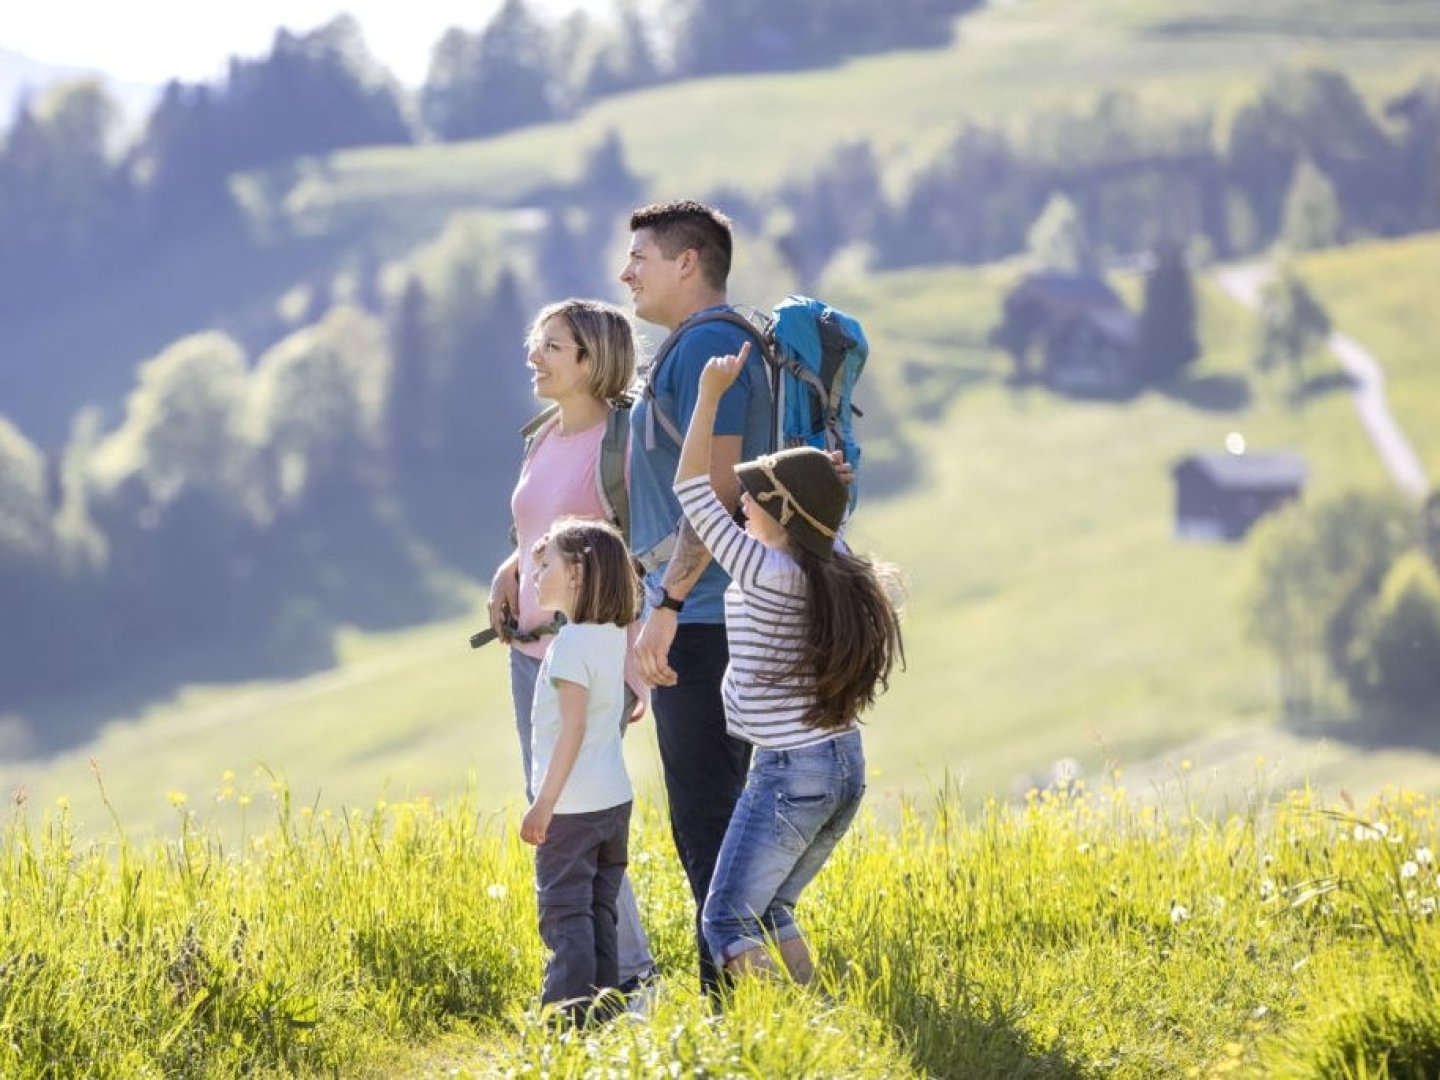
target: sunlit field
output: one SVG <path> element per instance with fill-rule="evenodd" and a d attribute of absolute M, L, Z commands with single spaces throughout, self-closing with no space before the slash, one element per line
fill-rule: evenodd
<path fill-rule="evenodd" d="M 453 1076 L 646 1077 L 660 1075 L 879 1077 L 1427 1076 L 1440 1067 L 1433 975 L 1439 954 L 1434 803 L 1403 794 L 1364 808 L 1328 807 L 1301 791 L 1275 798 L 1257 768 L 1251 808 L 1220 821 L 1186 812 L 1188 774 L 1177 772 L 1175 811 L 1133 801 L 1116 775 L 1101 788 L 1035 792 L 1017 809 L 992 802 L 969 811 L 947 790 L 907 805 L 897 828 L 857 827 L 802 902 L 800 914 L 816 948 L 821 981 L 809 990 L 760 982 L 743 986 L 718 1015 L 702 1006 L 692 985 L 689 900 L 657 811 L 643 803 L 632 847 L 632 875 L 664 978 L 651 1010 L 581 1034 L 550 1031 L 535 1008 L 541 961 L 527 847 L 472 798 L 378 804 L 341 815 L 294 805 L 287 787 L 262 775 L 224 778 L 212 792 L 171 793 L 173 822 L 163 838 L 131 843 L 120 822 L 98 843 L 76 841 L 64 806 L 13 808 L 0 864 L 4 916 L 0 944 L 0 1072 L 7 1076 Z M 234 842 L 216 839 L 196 803 L 244 804 L 250 827 Z"/>

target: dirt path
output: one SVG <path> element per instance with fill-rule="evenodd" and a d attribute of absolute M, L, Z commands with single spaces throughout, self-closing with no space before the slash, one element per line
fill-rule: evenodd
<path fill-rule="evenodd" d="M 1430 483 L 1418 456 L 1391 413 L 1386 400 L 1383 368 L 1373 355 L 1355 340 L 1336 330 L 1328 337 L 1327 346 L 1354 384 L 1353 396 L 1360 421 L 1392 479 L 1405 494 L 1417 500 L 1423 500 L 1430 490 Z M 1253 311 L 1259 308 L 1264 287 L 1274 277 L 1274 268 L 1268 264 L 1250 263 L 1217 268 L 1214 275 L 1221 288 L 1230 296 Z"/>

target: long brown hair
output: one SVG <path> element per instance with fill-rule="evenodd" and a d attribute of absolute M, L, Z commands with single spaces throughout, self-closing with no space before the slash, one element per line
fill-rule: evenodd
<path fill-rule="evenodd" d="M 829 559 L 822 559 L 797 544 L 790 546 L 807 582 L 806 610 L 809 624 L 801 658 L 784 678 L 798 677 L 811 684 L 814 699 L 802 722 L 808 726 L 821 729 L 844 727 L 873 704 L 878 694 L 887 689 L 890 675 L 897 660 L 904 668 L 905 658 L 897 604 L 900 586 L 898 570 L 836 549 Z"/>

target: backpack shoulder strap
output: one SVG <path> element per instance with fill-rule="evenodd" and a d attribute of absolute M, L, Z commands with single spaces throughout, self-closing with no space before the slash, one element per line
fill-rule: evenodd
<path fill-rule="evenodd" d="M 631 402 L 627 399 L 622 403 L 613 403 L 607 415 L 605 432 L 602 437 L 599 462 L 596 474 L 597 492 L 610 520 L 619 530 L 628 543 L 629 537 L 629 501 L 626 480 L 626 465 L 631 423 Z"/>
<path fill-rule="evenodd" d="M 520 428 L 519 432 L 524 444 L 522 455 L 522 461 L 527 460 L 533 451 L 539 436 L 546 427 L 559 415 L 559 405 L 551 404 Z"/>
<path fill-rule="evenodd" d="M 762 357 L 769 360 L 770 352 L 765 332 L 752 321 L 733 308 L 727 307 L 698 313 L 684 321 L 669 334 L 657 350 L 646 377 L 643 392 L 649 406 L 646 412 L 646 427 L 645 436 L 647 449 L 654 447 L 654 427 L 658 423 L 675 445 L 683 445 L 684 435 L 673 418 L 660 408 L 655 386 L 661 369 L 681 337 L 686 331 L 709 322 L 725 322 L 740 328 L 749 335 L 760 348 Z"/>

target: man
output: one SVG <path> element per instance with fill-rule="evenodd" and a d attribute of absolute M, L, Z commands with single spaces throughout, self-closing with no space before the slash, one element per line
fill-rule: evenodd
<path fill-rule="evenodd" d="M 727 734 L 721 686 L 728 659 L 722 596 L 728 579 L 686 523 L 672 488 L 681 445 L 673 433 L 686 430 L 697 396 L 701 370 L 712 356 L 736 354 L 751 335 L 735 324 L 705 317 L 727 310 L 727 286 L 733 247 L 729 220 L 717 210 L 691 201 L 646 206 L 631 215 L 632 240 L 620 281 L 630 289 L 636 315 L 671 332 L 649 376 L 650 388 L 633 409 L 630 460 L 631 548 L 647 568 L 647 617 L 635 647 L 638 672 L 655 689 L 652 701 L 671 816 L 672 834 L 695 901 L 702 990 L 714 993 L 718 973 L 699 929 L 699 918 L 733 807 L 744 785 L 749 761 L 749 745 Z M 770 390 L 758 348 L 752 347 L 750 363 L 720 402 L 713 441 L 711 481 L 722 502 L 733 513 L 739 501 L 739 484 L 733 466 L 769 450 Z"/>

